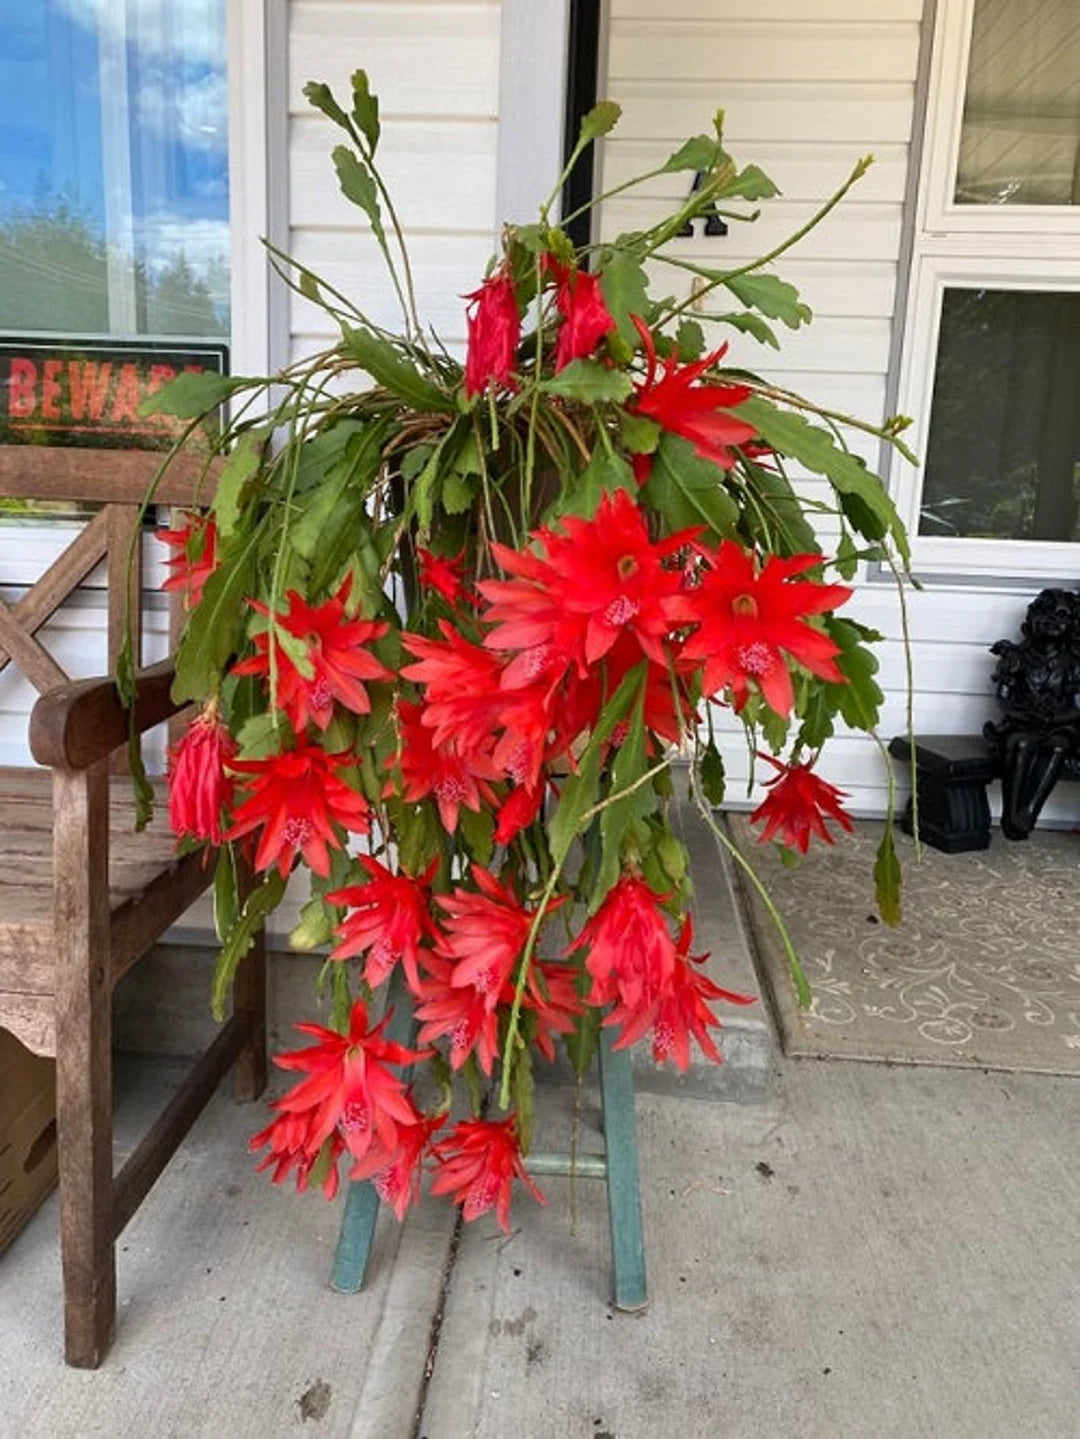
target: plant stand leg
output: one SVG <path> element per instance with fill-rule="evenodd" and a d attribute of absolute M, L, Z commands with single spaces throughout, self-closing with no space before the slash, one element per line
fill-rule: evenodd
<path fill-rule="evenodd" d="M 601 1030 L 599 1057 L 606 1154 L 606 1173 L 614 1280 L 614 1302 L 617 1309 L 630 1311 L 639 1310 L 647 1304 L 644 1244 L 631 1056 L 629 1050 L 614 1051 L 611 1028 Z"/>
<path fill-rule="evenodd" d="M 380 1205 L 379 1197 L 372 1180 L 349 1181 L 344 1211 L 330 1278 L 330 1287 L 338 1293 L 357 1293 L 363 1288 Z M 392 1012 L 385 1038 L 410 1047 L 414 1045 L 416 1026 L 411 1000 L 398 968 L 392 978 L 387 993 L 387 1006 Z M 405 1070 L 402 1077 L 407 1080 L 411 1071 Z"/>

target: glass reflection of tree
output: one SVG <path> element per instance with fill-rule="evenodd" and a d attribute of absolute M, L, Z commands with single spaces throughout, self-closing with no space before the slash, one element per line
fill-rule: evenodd
<path fill-rule="evenodd" d="M 54 332 L 77 335 L 101 335 L 109 332 L 106 245 L 84 216 L 64 200 L 43 201 L 32 208 L 0 222 L 0 273 L 7 279 L 0 291 L 0 329 L 13 333 Z M 224 256 L 209 263 L 204 274 L 199 273 L 180 249 L 165 265 L 153 272 L 136 260 L 135 282 L 138 329 L 142 334 L 208 337 L 227 334 L 227 318 L 214 303 L 214 289 L 220 289 L 226 263 Z"/>

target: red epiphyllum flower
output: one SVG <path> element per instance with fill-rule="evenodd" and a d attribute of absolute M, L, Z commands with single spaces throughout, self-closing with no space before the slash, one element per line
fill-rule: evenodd
<path fill-rule="evenodd" d="M 521 323 L 512 279 L 504 266 L 483 282 L 479 289 L 467 296 L 470 302 L 467 314 L 468 344 L 465 371 L 465 388 L 467 396 L 472 397 L 484 392 L 490 383 L 513 389 L 512 373 L 520 337 Z"/>
<path fill-rule="evenodd" d="M 206 581 L 214 570 L 217 562 L 217 532 L 213 518 L 196 515 L 187 515 L 187 526 L 175 529 L 158 529 L 155 536 L 174 552 L 165 564 L 171 573 L 161 586 L 163 591 L 180 593 L 184 610 L 194 609 L 200 602 Z"/>
<path fill-rule="evenodd" d="M 358 860 L 369 876 L 367 883 L 345 886 L 326 895 L 331 903 L 348 905 L 352 910 L 337 928 L 339 942 L 330 955 L 332 959 L 343 960 L 359 954 L 367 954 L 363 980 L 374 990 L 388 978 L 398 961 L 402 963 L 409 989 L 419 995 L 418 965 L 421 961 L 421 946 L 425 940 L 435 940 L 437 932 L 429 914 L 429 886 L 436 869 L 435 863 L 417 880 L 404 873 L 394 874 L 373 857 L 362 855 Z"/>
<path fill-rule="evenodd" d="M 471 602 L 473 597 L 460 575 L 467 555 L 464 547 L 456 556 L 450 557 L 436 555 L 418 545 L 417 556 L 419 567 L 419 583 L 422 589 L 435 590 L 450 606 L 456 606 L 463 600 Z"/>
<path fill-rule="evenodd" d="M 456 831 L 461 806 L 479 813 L 482 803 L 497 803 L 490 781 L 501 779 L 501 770 L 491 759 L 482 755 L 460 755 L 452 742 L 438 747 L 432 743 L 432 731 L 423 722 L 421 705 L 398 701 L 397 709 L 401 748 L 400 761 L 403 798 L 410 803 L 420 801 L 433 793 L 437 803 L 441 822 L 449 834 Z M 389 781 L 386 788 L 386 794 L 396 793 L 394 782 Z"/>
<path fill-rule="evenodd" d="M 252 1140 L 253 1148 L 271 1141 L 273 1153 L 297 1154 L 313 1163 L 325 1142 L 337 1131 L 350 1155 L 371 1174 L 391 1163 L 398 1149 L 400 1127 L 418 1124 L 421 1118 L 406 1092 L 406 1084 L 387 1065 L 409 1065 L 426 1057 L 431 1051 L 415 1051 L 383 1038 L 389 1015 L 369 1029 L 366 1005 L 359 999 L 353 1004 L 346 1036 L 314 1023 L 297 1024 L 297 1030 L 316 1039 L 316 1044 L 275 1056 L 274 1062 L 282 1069 L 301 1071 L 307 1076 L 270 1106 L 279 1116 L 295 1120 L 296 1128 L 277 1122 Z"/>
<path fill-rule="evenodd" d="M 211 703 L 193 720 L 184 736 L 170 754 L 169 779 L 169 817 L 172 830 L 178 837 L 190 836 L 219 845 L 224 837 L 221 815 L 232 803 L 236 783 L 226 768 L 237 754 L 237 745 L 220 719 L 215 705 Z"/>
<path fill-rule="evenodd" d="M 766 753 L 761 757 L 778 771 L 777 775 L 766 783 L 769 793 L 751 816 L 751 823 L 765 822 L 765 827 L 759 837 L 759 843 L 768 842 L 778 835 L 784 844 L 806 854 L 812 834 L 831 845 L 836 838 L 826 827 L 826 817 L 833 819 L 847 832 L 854 830 L 851 819 L 840 804 L 847 794 L 813 773 L 814 760 L 804 764 L 785 765 Z"/>
<path fill-rule="evenodd" d="M 496 1009 L 489 1006 L 486 994 L 473 985 L 455 987 L 452 982 L 455 967 L 448 961 L 434 955 L 424 964 L 427 972 L 420 980 L 420 1003 L 414 1012 L 422 1022 L 418 1035 L 419 1042 L 426 1043 L 448 1035 L 450 1044 L 449 1060 L 453 1070 L 459 1070 L 471 1054 L 475 1052 L 480 1069 L 490 1078 L 498 1051 L 498 1017 Z"/>
<path fill-rule="evenodd" d="M 623 1024 L 623 1028 L 613 1048 L 633 1046 L 651 1027 L 653 1057 L 658 1064 L 671 1059 L 678 1070 L 685 1072 L 690 1062 L 690 1037 L 695 1038 L 704 1054 L 715 1063 L 721 1063 L 721 1056 L 708 1032 L 708 1028 L 721 1028 L 721 1023 L 706 1002 L 717 1000 L 740 1005 L 755 1003 L 755 997 L 720 988 L 697 968 L 709 957 L 690 955 L 693 938 L 692 919 L 687 915 L 680 932 L 675 965 L 661 992 L 651 1007 L 633 1010 L 617 1005 L 603 1023 L 607 1025 Z"/>
<path fill-rule="evenodd" d="M 697 584 L 669 605 L 672 617 L 699 626 L 682 647 L 684 660 L 704 660 L 703 691 L 708 698 L 731 686 L 737 711 L 745 705 L 752 681 L 775 713 L 787 717 L 795 700 L 786 655 L 823 680 L 841 684 L 845 678 L 834 662 L 840 648 L 825 634 L 803 621 L 803 616 L 831 612 L 852 596 L 851 588 L 792 578 L 821 563 L 821 556 L 803 555 L 787 558 L 769 556 L 759 568 L 752 554 L 726 539 L 715 553 L 701 550 L 707 561 Z"/>
<path fill-rule="evenodd" d="M 557 373 L 573 360 L 590 356 L 607 333 L 614 329 L 616 324 L 604 301 L 599 277 L 589 272 L 564 266 L 551 255 L 546 255 L 546 266 L 556 277 L 556 306 L 563 320 L 558 333 L 553 367 Z"/>
<path fill-rule="evenodd" d="M 276 1184 L 282 1183 L 295 1169 L 298 1192 L 306 1192 L 312 1172 L 317 1165 L 324 1171 L 320 1187 L 325 1197 L 330 1200 L 336 1197 L 339 1187 L 338 1161 L 345 1150 L 345 1141 L 336 1130 L 319 1146 L 308 1149 L 308 1136 L 312 1126 L 310 1114 L 279 1114 L 265 1128 L 250 1139 L 248 1148 L 253 1152 L 269 1146 L 269 1151 L 256 1166 L 257 1172 L 273 1167 L 272 1181 Z"/>
<path fill-rule="evenodd" d="M 445 1122 L 447 1114 L 441 1113 L 429 1118 L 423 1118 L 416 1124 L 398 1127 L 398 1148 L 390 1164 L 376 1173 L 372 1181 L 379 1198 L 391 1207 L 399 1221 L 403 1221 L 408 1207 L 419 1202 L 423 1160 L 433 1135 Z"/>
<path fill-rule="evenodd" d="M 232 761 L 230 767 L 244 777 L 246 796 L 234 811 L 234 823 L 225 837 L 232 840 L 263 826 L 254 862 L 258 871 L 276 866 L 281 876 L 286 878 L 299 851 L 312 871 L 324 878 L 330 874 L 329 848 L 341 848 L 341 840 L 334 827 L 365 835 L 370 830 L 370 810 L 366 799 L 339 779 L 335 771 L 355 765 L 356 757 L 348 752 L 330 755 L 317 745 L 301 742 L 294 749 L 261 759 Z"/>
<path fill-rule="evenodd" d="M 595 915 L 588 921 L 566 953 L 587 950 L 586 968 L 593 981 L 586 1003 L 600 1007 L 616 1000 L 630 1011 L 647 1010 L 666 987 L 676 963 L 676 948 L 660 906 L 660 897 L 642 880 L 626 874 L 609 892 Z"/>
<path fill-rule="evenodd" d="M 562 532 L 543 529 L 534 534 L 547 551 L 546 561 L 496 545 L 492 547 L 501 568 L 518 579 L 483 582 L 478 588 L 491 603 L 485 619 L 496 624 L 484 643 L 498 650 L 560 650 L 575 661 L 582 674 L 609 652 L 623 633 L 631 634 L 646 657 L 666 668 L 667 658 L 662 642 L 671 626 L 666 607 L 682 586 L 679 571 L 666 568 L 663 562 L 689 542 L 698 531 L 688 529 L 655 544 L 650 538 L 642 512 L 624 490 L 604 495 L 593 520 L 568 517 L 562 521 Z"/>
<path fill-rule="evenodd" d="M 339 699 L 354 714 L 367 714 L 371 708 L 364 681 L 393 680 L 393 676 L 365 647 L 388 632 L 387 623 L 346 619 L 344 610 L 351 583 L 348 577 L 334 597 L 317 606 L 309 605 L 297 591 L 287 591 L 287 613 L 277 616 L 277 627 L 303 643 L 310 674 L 305 674 L 275 638 L 277 681 L 276 705 L 286 714 L 297 734 L 303 731 L 309 720 L 325 731 L 333 716 L 334 702 Z M 271 628 L 253 637 L 258 653 L 233 667 L 233 674 L 256 674 L 269 678 Z M 251 607 L 262 616 L 270 618 L 267 605 L 251 599 Z"/>
<path fill-rule="evenodd" d="M 750 398 L 751 391 L 744 385 L 697 383 L 726 354 L 726 344 L 698 361 L 680 365 L 674 353 L 663 361 L 662 373 L 657 379 L 657 356 L 652 333 L 639 317 L 632 316 L 645 348 L 647 361 L 647 375 L 637 388 L 630 408 L 652 419 L 663 428 L 688 440 L 699 455 L 728 470 L 736 463 L 732 447 L 742 446 L 756 437 L 753 426 L 728 412 Z"/>
<path fill-rule="evenodd" d="M 518 1140 L 516 1114 L 502 1121 L 476 1120 L 459 1122 L 447 1138 L 434 1146 L 433 1151 L 439 1167 L 432 1185 L 432 1194 L 452 1194 L 455 1202 L 462 1206 L 465 1220 L 470 1222 L 494 1207 L 502 1230 L 508 1233 L 513 1178 L 520 1178 L 537 1202 L 544 1204 L 546 1200 L 529 1176 L 523 1161 Z"/>
<path fill-rule="evenodd" d="M 533 916 L 488 870 L 474 863 L 470 872 L 479 892 L 455 888 L 451 894 L 437 896 L 435 900 L 446 916 L 442 923 L 442 937 L 437 947 L 440 953 L 455 965 L 450 984 L 455 988 L 469 987 L 483 996 L 488 1009 L 494 1009 L 524 947 Z"/>

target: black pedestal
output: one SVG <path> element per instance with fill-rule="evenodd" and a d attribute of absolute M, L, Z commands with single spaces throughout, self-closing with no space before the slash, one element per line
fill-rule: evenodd
<path fill-rule="evenodd" d="M 986 786 L 999 773 L 986 741 L 980 736 L 920 736 L 914 738 L 914 781 L 918 791 L 920 839 L 933 847 L 948 853 L 984 850 L 989 847 L 991 822 Z M 890 741 L 889 752 L 895 758 L 911 764 L 911 747 L 906 737 L 898 736 Z M 902 828 L 911 835 L 913 805 L 909 799 L 902 820 Z"/>

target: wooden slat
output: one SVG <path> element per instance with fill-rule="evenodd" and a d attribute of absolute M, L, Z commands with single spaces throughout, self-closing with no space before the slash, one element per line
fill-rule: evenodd
<path fill-rule="evenodd" d="M 0 495 L 40 500 L 140 504 L 163 459 L 162 454 L 132 450 L 90 450 L 67 447 L 0 446 Z M 214 459 L 200 488 L 204 462 L 198 455 L 179 455 L 170 465 L 155 495 L 156 502 L 186 506 L 211 502 L 221 461 Z"/>
<path fill-rule="evenodd" d="M 10 994 L 0 992 L 0 1014 L 4 1028 L 8 1029 L 33 1053 L 47 1057 L 55 1056 L 56 1050 L 54 1001 L 52 995 Z"/>
<path fill-rule="evenodd" d="M 34 637 L 26 632 L 15 617 L 10 606 L 0 598 L 0 642 L 6 654 L 16 661 L 23 673 L 41 694 L 68 682 L 69 677 L 48 652 Z"/>
<path fill-rule="evenodd" d="M 107 512 L 101 512 L 93 517 L 72 543 L 63 551 L 30 590 L 11 608 L 11 613 L 28 634 L 34 634 L 51 616 L 105 555 L 107 547 Z M 8 664 L 11 657 L 0 647 L 0 671 Z"/>
<path fill-rule="evenodd" d="M 115 910 L 111 920 L 111 958 L 114 984 L 165 930 L 194 902 L 207 886 L 213 875 L 212 860 L 201 853 L 191 853 L 178 860 Z"/>

